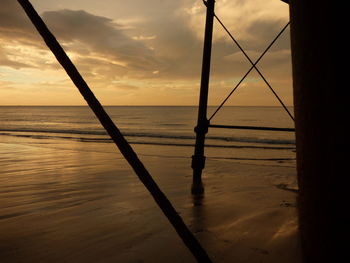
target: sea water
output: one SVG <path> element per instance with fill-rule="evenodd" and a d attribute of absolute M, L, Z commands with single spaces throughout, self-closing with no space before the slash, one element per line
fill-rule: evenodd
<path fill-rule="evenodd" d="M 86 151 L 97 151 L 107 152 L 112 149 L 105 144 L 113 144 L 101 125 L 88 107 L 31 107 L 0 107 L 0 143 L 25 144 L 41 147 L 64 147 L 69 149 L 69 145 L 74 145 L 75 150 L 80 149 Z M 193 153 L 193 147 L 195 143 L 195 137 L 194 128 L 196 124 L 197 112 L 197 107 L 161 106 L 110 106 L 105 109 L 131 145 L 149 145 L 138 154 L 154 154 L 166 157 L 174 154 L 178 157 L 189 158 Z M 275 165 L 295 165 L 295 141 L 293 132 L 285 132 L 250 130 L 224 129 L 210 128 L 206 138 L 206 154 L 207 158 L 234 160 L 247 163 L 255 163 Z M 211 120 L 212 124 L 293 128 L 294 123 L 281 107 L 225 107 Z M 208 107 L 208 117 L 217 108 Z M 158 147 L 156 152 L 151 151 L 156 145 L 165 147 Z M 71 144 L 67 142 L 75 142 Z"/>
<path fill-rule="evenodd" d="M 196 262 L 171 227 L 142 184 L 135 175 L 88 107 L 0 107 L 0 262 Z M 219 129 L 210 128 L 207 136 L 205 152 L 206 164 L 203 174 L 205 197 L 200 204 L 190 194 L 192 172 L 191 167 L 191 157 L 194 150 L 197 107 L 129 107 L 105 107 L 108 113 L 132 146 L 161 189 L 168 197 L 191 230 L 199 238 L 215 262 L 248 262 L 261 262 L 261 256 L 283 256 L 282 261 L 295 262 L 296 245 L 295 229 L 294 192 L 282 190 L 296 186 L 294 134 L 289 132 Z M 281 107 L 225 107 L 210 122 L 214 124 L 293 128 L 293 122 Z M 208 107 L 208 117 L 216 108 Z"/>

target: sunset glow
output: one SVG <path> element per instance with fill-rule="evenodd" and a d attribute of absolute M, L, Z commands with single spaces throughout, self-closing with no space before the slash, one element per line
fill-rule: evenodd
<path fill-rule="evenodd" d="M 196 105 L 198 100 L 205 16 L 205 7 L 201 0 L 158 1 L 154 0 L 148 1 L 133 0 L 129 1 L 109 0 L 98 1 L 88 0 L 45 0 L 31 0 L 32 3 L 69 55 L 99 100 L 106 105 Z M 45 45 L 17 2 L 13 0 L 1 0 L 0 8 L 0 105 L 85 105 L 85 103 L 65 73 Z M 216 4 L 216 13 L 254 61 L 288 21 L 288 6 L 281 1 L 273 0 L 264 1 L 218 0 Z M 250 67 L 249 63 L 218 23 L 215 23 L 213 45 L 209 105 L 218 105 Z M 292 90 L 289 30 L 287 30 L 257 66 L 287 105 L 292 105 Z M 256 72 L 252 72 L 226 105 L 280 105 Z"/>

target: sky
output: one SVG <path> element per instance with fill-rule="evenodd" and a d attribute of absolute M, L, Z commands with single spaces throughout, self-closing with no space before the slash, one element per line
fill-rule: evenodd
<path fill-rule="evenodd" d="M 65 50 L 99 100 L 104 105 L 197 105 L 199 96 L 205 17 L 206 8 L 201 0 L 67 0 L 31 0 L 31 2 Z M 0 105 L 87 105 L 79 93 L 33 27 L 16 0 L 0 0 Z M 278 0 L 217 0 L 215 12 L 253 61 L 257 59 L 263 51 L 289 20 L 288 5 Z M 216 20 L 214 26 L 211 71 L 209 93 L 209 105 L 219 105 L 250 67 L 250 64 Z M 257 66 L 286 105 L 293 105 L 289 27 Z M 276 106 L 280 104 L 257 73 L 253 70 L 225 105 L 267 105 Z"/>

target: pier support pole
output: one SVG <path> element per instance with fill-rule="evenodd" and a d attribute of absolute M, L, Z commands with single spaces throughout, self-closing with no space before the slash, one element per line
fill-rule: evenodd
<path fill-rule="evenodd" d="M 349 110 L 348 81 L 343 69 L 344 65 L 343 56 L 347 51 L 339 49 L 344 43 L 344 35 L 347 30 L 342 20 L 347 18 L 340 12 L 345 7 L 338 3 L 327 0 L 314 1 L 306 0 L 290 0 L 292 62 L 293 64 L 293 81 L 296 136 L 298 182 L 299 186 L 298 205 L 301 243 L 304 262 L 339 262 L 348 261 L 349 230 L 350 220 L 348 211 L 349 203 L 349 174 L 348 170 L 349 156 L 349 137 L 346 125 L 349 119 L 348 114 Z"/>
<path fill-rule="evenodd" d="M 205 33 L 204 40 L 203 56 L 202 67 L 201 79 L 200 94 L 198 112 L 197 126 L 195 127 L 196 139 L 195 149 L 194 154 L 192 157 L 193 181 L 191 190 L 192 194 L 197 195 L 203 194 L 204 188 L 202 182 L 202 171 L 205 165 L 204 146 L 206 133 L 208 132 L 208 127 L 209 123 L 207 119 L 207 112 L 208 92 L 210 69 L 211 54 L 212 40 L 213 26 L 214 12 L 215 0 L 207 0 L 206 3 L 207 10 L 206 15 Z"/>

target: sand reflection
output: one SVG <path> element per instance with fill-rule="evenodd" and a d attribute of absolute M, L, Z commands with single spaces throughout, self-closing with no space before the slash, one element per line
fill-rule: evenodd
<path fill-rule="evenodd" d="M 196 235 L 200 233 L 205 232 L 207 227 L 206 222 L 206 212 L 205 195 L 192 195 L 192 222 L 191 226 L 192 230 Z"/>

